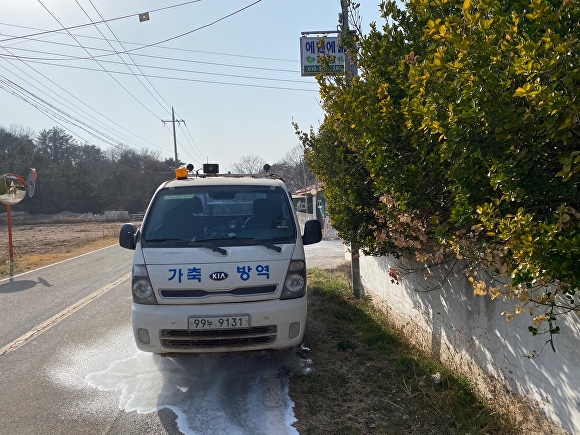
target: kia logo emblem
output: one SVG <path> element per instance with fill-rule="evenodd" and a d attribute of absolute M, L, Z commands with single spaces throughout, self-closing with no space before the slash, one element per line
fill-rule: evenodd
<path fill-rule="evenodd" d="M 216 281 L 220 281 L 224 280 L 228 278 L 228 274 L 225 272 L 214 272 L 209 275 L 209 277 L 210 279 Z"/>

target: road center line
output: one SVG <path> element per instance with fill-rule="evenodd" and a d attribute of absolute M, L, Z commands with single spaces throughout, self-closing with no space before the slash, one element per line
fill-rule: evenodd
<path fill-rule="evenodd" d="M 12 342 L 1 348 L 0 349 L 0 357 L 6 354 L 14 351 L 25 345 L 30 341 L 57 324 L 88 304 L 131 277 L 131 273 L 129 273 L 113 282 L 99 289 L 80 300 L 76 303 L 68 307 L 26 333 Z"/>

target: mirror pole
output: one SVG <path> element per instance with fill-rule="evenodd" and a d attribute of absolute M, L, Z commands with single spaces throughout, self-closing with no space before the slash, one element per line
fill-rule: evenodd
<path fill-rule="evenodd" d="M 14 260 L 14 253 L 12 236 L 11 217 L 11 209 L 10 205 L 6 204 L 7 210 L 7 225 L 8 229 L 9 249 L 9 255 L 11 264 Z"/>

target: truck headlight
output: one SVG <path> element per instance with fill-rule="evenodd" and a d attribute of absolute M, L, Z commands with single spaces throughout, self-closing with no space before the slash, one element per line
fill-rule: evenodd
<path fill-rule="evenodd" d="M 305 295 L 306 291 L 306 266 L 304 260 L 294 260 L 290 262 L 280 299 L 288 299 L 301 297 Z"/>
<path fill-rule="evenodd" d="M 134 265 L 132 275 L 132 292 L 133 302 L 139 304 L 157 304 L 157 302 L 145 265 Z"/>

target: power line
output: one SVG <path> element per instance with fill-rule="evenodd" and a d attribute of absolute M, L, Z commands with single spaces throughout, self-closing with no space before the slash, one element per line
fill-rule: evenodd
<path fill-rule="evenodd" d="M 130 74 L 137 78 L 141 84 L 145 87 L 139 78 L 127 64 L 124 59 L 120 56 L 119 52 L 115 49 L 91 18 L 81 5 L 80 5 L 77 0 L 77 4 L 97 29 L 103 38 L 104 40 L 108 41 L 110 46 L 115 54 L 122 60 L 123 64 L 127 67 L 130 72 Z M 98 61 L 95 58 L 83 44 L 67 30 L 67 32 L 84 51 L 90 56 L 92 60 L 96 61 L 104 72 L 108 74 L 131 95 L 132 95 L 125 87 L 121 85 L 103 65 Z M 155 90 L 162 99 L 163 98 L 151 83 L 146 75 L 142 70 L 131 57 L 134 65 L 138 68 L 141 73 L 140 76 L 145 78 Z M 60 25 L 64 28 L 62 24 L 50 11 L 40 0 L 38 0 L 39 2 Z M 126 52 L 128 52 L 109 26 L 108 27 L 111 32 L 117 41 L 122 47 Z M 214 24 L 234 14 L 230 14 L 226 16 L 209 24 L 210 25 Z M 89 0 L 101 18 L 103 18 L 102 16 L 92 2 Z M 239 12 L 251 6 L 250 5 L 235 12 L 235 13 Z M 153 96 L 147 87 L 146 86 L 147 91 Z M 138 99 L 135 100 L 143 105 Z M 253 4 L 259 3 L 258 1 Z M 158 102 L 157 98 L 155 98 Z"/>
<path fill-rule="evenodd" d="M 121 71 L 107 70 L 111 73 L 116 74 L 132 75 L 136 77 L 157 77 L 144 73 L 141 68 L 161 70 L 175 72 L 216 76 L 254 80 L 273 81 L 278 82 L 307 84 L 307 80 L 297 79 L 284 79 L 271 77 L 255 76 L 251 76 L 243 75 L 201 71 L 181 68 L 166 67 L 153 65 L 135 64 L 135 66 L 139 68 L 140 74 L 132 72 L 129 73 Z M 73 65 L 64 65 L 50 62 L 34 61 L 27 60 L 27 62 L 66 68 L 101 72 L 101 70 L 95 68 Z M 115 65 L 127 65 L 126 63 L 114 61 L 105 61 L 101 60 L 100 63 L 105 63 Z M 20 60 L 25 61 L 23 59 L 17 58 Z"/>
<path fill-rule="evenodd" d="M 165 104 L 165 108 L 163 105 L 147 87 L 140 81 L 139 77 L 135 76 L 137 79 L 150 94 L 163 108 L 168 109 L 169 105 L 158 91 L 149 80 L 146 76 L 145 79 L 151 87 L 155 92 L 161 99 Z M 125 51 L 125 48 L 111 28 L 108 23 L 105 22 L 105 24 L 111 33 Z M 100 13 L 92 1 L 93 0 L 89 0 L 89 2 L 93 7 L 101 19 L 104 19 Z M 127 67 L 131 71 L 132 71 L 123 58 L 119 53 L 118 55 L 119 57 Z M 130 55 L 128 55 L 131 60 L 141 73 L 144 73 L 136 64 Z M 106 38 L 95 23 L 95 27 L 103 37 L 106 41 Z M 75 0 L 79 7 L 84 10 L 77 0 Z M 109 44 L 114 51 L 114 48 L 109 41 Z M 90 18 L 87 13 L 87 17 Z"/>
<path fill-rule="evenodd" d="M 4 86 L 0 85 L 3 89 L 26 102 L 39 110 L 68 131 L 71 130 L 63 126 L 60 121 L 69 123 L 82 130 L 94 137 L 115 147 L 118 146 L 111 137 L 97 130 L 60 109 L 10 80 L 4 77 L 0 76 L 0 83 L 4 83 Z M 88 143 L 84 138 L 83 140 Z"/>
<path fill-rule="evenodd" d="M 85 128 L 68 119 L 69 115 L 40 98 L 34 94 L 28 91 L 11 81 L 1 76 L 0 77 L 0 88 L 29 104 L 50 118 L 56 124 L 72 135 L 76 137 L 86 144 L 97 147 L 97 145 L 92 143 L 76 132 L 67 127 L 65 123 L 71 124 L 98 139 L 102 141 L 106 142 L 108 141 L 98 136 L 99 131 L 95 130 L 97 134 L 91 131 L 92 127 L 88 126 Z M 119 151 L 124 151 L 124 146 L 113 142 L 107 143 Z M 168 170 L 162 162 L 153 161 L 159 168 L 163 168 L 165 173 Z M 155 171 L 145 171 L 152 173 L 162 173 Z"/>
<path fill-rule="evenodd" d="M 181 141 L 177 138 L 177 143 L 180 147 L 181 151 L 187 155 L 191 161 L 194 161 L 198 163 L 202 163 L 203 162 L 203 158 L 200 160 L 199 161 L 197 157 L 194 157 L 190 154 L 188 149 L 182 145 Z M 163 126 L 169 131 L 169 127 L 166 125 Z M 184 160 L 185 162 L 185 159 L 181 159 Z"/>
<path fill-rule="evenodd" d="M 231 13 L 224 16 L 209 23 L 193 29 L 189 31 L 170 37 L 160 41 L 148 44 L 143 45 L 139 47 L 119 52 L 116 54 L 125 54 L 146 48 L 156 46 L 177 39 L 181 38 L 190 34 L 209 27 L 214 25 L 243 11 L 261 2 L 263 0 L 256 0 L 256 1 Z M 71 37 L 75 38 L 71 32 L 61 24 L 63 30 L 67 31 L 67 32 Z M 90 60 L 91 59 L 95 60 L 96 57 L 101 57 L 104 55 L 99 55 L 97 56 L 90 56 Z M 48 9 L 42 4 L 41 0 L 36 0 L 45 8 L 48 12 Z M 15 38 L 8 38 L 10 39 L 0 40 L 2 42 L 13 39 Z M 91 23 L 88 25 L 92 25 L 96 23 Z M 83 45 L 79 43 L 80 47 Z"/>
<path fill-rule="evenodd" d="M 229 64 L 223 63 L 202 61 L 195 59 L 187 59 L 170 57 L 155 55 L 149 55 L 138 53 L 134 53 L 130 56 L 162 60 L 191 63 L 223 67 L 258 70 L 289 73 L 296 74 L 298 70 L 292 70 L 276 68 L 270 68 L 254 66 Z M 29 56 L 17 56 L 23 60 L 36 61 L 52 61 L 85 60 L 92 60 L 85 57 L 62 54 L 60 58 L 33 57 Z M 110 52 L 107 56 L 118 55 L 123 53 L 95 47 L 87 47 L 93 50 Z M 20 51 L 30 52 L 50 55 L 57 54 L 45 51 L 19 48 Z M 55 43 L 61 45 L 65 45 L 77 47 L 71 44 Z M 98 55 L 99 59 L 106 56 L 105 55 Z M 112 62 L 100 59 L 101 62 Z M 12 57 L 8 56 L 0 55 L 0 57 Z"/>
<path fill-rule="evenodd" d="M 89 56 L 99 64 L 103 70 L 108 73 L 111 78 L 122 88 L 137 102 L 154 116 L 159 119 L 159 117 L 143 103 L 136 97 L 123 85 L 115 78 L 103 67 L 99 63 L 83 45 L 67 30 L 65 29 L 70 36 L 76 41 L 78 45 L 86 51 Z M 64 28 L 62 29 L 66 28 L 64 26 L 52 12 L 43 4 L 41 0 L 37 0 L 50 15 Z"/>
<path fill-rule="evenodd" d="M 186 134 L 184 134 L 185 137 L 189 144 L 191 148 L 197 155 L 200 159 L 201 160 L 197 162 L 199 163 L 203 163 L 204 162 L 204 158 L 202 154 L 194 140 L 188 127 L 187 123 L 184 122 L 185 130 Z M 190 155 L 194 161 L 195 160 L 197 159 L 195 158 Z M 177 125 L 181 128 L 181 123 Z"/>
<path fill-rule="evenodd" d="M 191 49 L 187 48 L 159 45 L 155 48 L 160 49 L 195 53 L 212 55 L 260 60 L 292 63 L 296 64 L 301 62 L 295 59 L 287 59 L 239 54 L 219 52 Z M 22 37 L 30 40 L 49 44 L 74 46 L 73 44 L 69 44 L 41 39 L 30 37 Z M 38 28 L 23 26 L 0 22 L 0 25 L 36 30 L 43 30 Z M 100 40 L 104 39 L 94 36 L 75 34 L 76 37 L 81 38 Z M 144 46 L 145 44 L 127 41 L 121 41 L 122 44 L 129 45 Z M 92 49 L 97 50 L 104 50 L 102 49 L 89 47 Z M 293 70 L 287 70 L 285 71 L 296 72 Z M 134 54 L 135 56 L 139 56 L 141 54 Z M 109 41 L 106 38 L 105 41 Z"/>
<path fill-rule="evenodd" d="M 36 69 L 23 61 L 24 65 L 25 65 L 69 96 L 77 101 L 95 113 L 102 118 L 122 129 L 119 131 L 114 130 L 114 134 L 124 137 L 138 147 L 141 148 L 148 149 L 144 146 L 139 144 L 123 133 L 127 131 L 138 139 L 162 150 L 165 151 L 153 143 L 129 131 L 124 127 L 100 112 L 77 97 Z M 43 90 L 52 92 L 55 95 L 52 97 L 63 100 L 67 103 L 71 104 L 76 112 L 81 112 L 88 116 L 88 119 L 99 124 L 106 129 L 113 130 L 93 117 L 86 111 L 77 105 L 67 100 L 60 94 L 50 90 L 49 86 L 43 86 Z M 15 75 L 19 76 L 26 83 L 30 86 L 42 92 L 39 88 L 22 78 L 20 73 Z M 14 65 L 12 65 L 16 68 L 23 74 L 35 81 L 28 73 Z M 5 66 L 4 68 L 9 71 Z"/>
<path fill-rule="evenodd" d="M 127 53 L 145 48 L 151 47 L 171 41 L 209 27 L 214 25 L 243 11 L 261 2 L 261 0 L 256 0 L 256 1 L 231 13 L 211 22 L 207 24 L 191 30 L 169 38 L 154 43 L 148 44 L 130 50 L 124 51 Z"/>
<path fill-rule="evenodd" d="M 145 45 L 129 42 L 126 47 L 114 33 L 106 22 L 111 20 L 105 20 L 96 8 L 91 0 L 89 1 L 103 21 L 93 21 L 89 15 L 77 1 L 77 3 L 92 23 L 86 25 L 92 25 L 98 30 L 102 38 L 92 38 L 107 41 L 112 50 L 88 47 L 81 42 L 83 38 L 89 38 L 84 36 L 75 36 L 69 31 L 67 31 L 68 35 L 72 37 L 77 44 L 73 45 L 84 50 L 90 57 L 85 56 L 79 59 L 96 61 L 100 69 L 87 68 L 72 66 L 65 66 L 69 68 L 75 68 L 79 70 L 89 70 L 93 71 L 104 72 L 113 78 L 113 75 L 131 75 L 138 80 L 143 86 L 147 88 L 141 80 L 146 79 L 151 87 L 167 105 L 167 103 L 149 80 L 154 78 L 166 80 L 173 80 L 206 83 L 257 88 L 290 90 L 299 91 L 310 91 L 317 92 L 317 90 L 303 89 L 295 89 L 290 87 L 274 86 L 265 86 L 256 84 L 233 82 L 225 82 L 210 80 L 197 80 L 189 78 L 177 78 L 168 76 L 147 74 L 148 71 L 140 68 L 156 68 L 156 69 L 193 74 L 204 74 L 203 72 L 190 70 L 186 69 L 157 67 L 144 64 L 138 64 L 135 60 L 136 56 L 140 56 L 152 58 L 157 57 L 138 53 L 135 51 L 154 46 L 161 49 L 172 50 L 180 50 L 178 49 L 161 45 L 163 41 L 159 43 Z M 229 77 L 234 79 L 255 80 L 265 80 L 269 81 L 303 83 L 297 80 L 285 80 L 268 77 L 254 77 L 250 76 L 216 73 L 215 76 Z M 202 161 L 206 160 L 204 159 L 201 152 L 195 143 L 187 125 L 185 125 L 185 139 L 190 143 L 190 147 L 184 147 L 184 151 L 189 150 L 200 156 Z M 182 34 L 172 38 L 164 40 L 169 41 L 209 26 L 214 24 L 246 9 L 262 1 L 259 0 L 231 14 L 225 16 L 213 22 L 206 25 Z M 27 61 L 23 56 L 14 56 L 14 54 L 9 52 L 12 58 L 21 61 L 34 70 L 31 64 L 34 63 L 50 65 L 48 62 L 39 62 Z M 113 35 L 115 39 L 107 38 L 100 30 L 98 24 L 105 23 Z M 107 63 L 119 65 L 124 65 L 129 71 L 109 71 L 110 66 L 106 66 Z M 119 56 L 122 62 L 118 62 L 111 60 L 96 60 L 105 56 L 114 56 Z M 211 64 L 222 67 L 226 66 L 230 67 L 251 68 L 247 66 L 237 65 L 231 65 L 207 62 L 206 64 Z M 229 55 L 221 53 L 204 52 L 199 50 L 182 49 L 182 51 L 203 53 L 216 55 Z M 270 58 L 261 58 L 257 56 L 248 56 L 228 54 L 233 56 L 240 58 L 246 58 L 270 60 L 274 60 Z M 122 57 L 122 53 L 127 55 L 131 58 L 132 63 Z M 259 69 L 277 71 L 274 69 L 262 68 L 256 67 L 250 67 L 253 69 Z M 297 71 L 291 71 L 279 69 L 277 72 L 289 72 L 294 73 Z M 33 41 L 34 36 L 28 38 L 22 37 L 19 41 L 32 39 Z M 172 58 L 159 56 L 157 58 L 166 60 Z M 182 62 L 196 62 L 189 59 L 183 59 Z M 67 110 L 58 116 L 68 116 Z M 105 52 L 107 54 L 95 54 L 95 50 L 99 50 L 97 53 Z M 139 74 L 134 70 L 133 66 L 139 69 Z M 40 40 L 38 42 L 47 43 L 54 43 Z M 95 121 L 89 117 L 89 123 Z M 58 19 L 51 13 L 56 20 L 62 25 Z M 56 42 L 53 44 L 69 45 Z M 64 27 L 57 32 L 65 31 Z M 188 2 L 183 4 L 196 3 L 194 2 Z M 122 51 L 118 50 L 120 44 Z M 119 45 L 114 45 L 115 40 Z M 51 64 L 56 66 L 64 66 L 62 65 Z M 127 92 L 129 91 L 121 85 Z M 2 88 L 5 90 L 6 85 Z M 38 1 L 44 6 L 40 0 Z M 49 13 L 51 12 L 45 7 Z M 163 105 L 158 101 L 159 105 Z M 44 110 L 48 110 L 46 106 Z M 50 33 L 45 36 L 50 36 Z M 21 50 L 15 48 L 14 50 Z M 282 60 L 287 62 L 289 60 Z M 86 122 L 86 119 L 82 119 Z M 81 122 L 78 119 L 76 121 Z"/>
<path fill-rule="evenodd" d="M 297 70 L 295 69 L 290 70 L 288 69 L 273 68 L 259 67 L 254 65 L 250 66 L 213 62 L 201 61 L 197 59 L 188 59 L 138 53 L 134 53 L 130 56 L 173 61 L 225 67 L 259 70 L 278 72 L 282 72 L 296 74 Z M 92 60 L 85 57 L 71 55 L 61 54 L 59 58 L 36 57 L 26 56 L 17 56 L 25 60 L 59 61 L 78 60 Z M 50 55 L 59 54 L 40 50 L 27 49 L 23 48 L 19 48 L 18 50 L 25 52 L 37 53 Z M 101 48 L 93 47 L 87 47 L 92 50 L 99 51 L 106 51 L 110 53 L 107 56 L 122 54 L 121 52 L 113 51 Z M 77 46 L 72 44 L 58 43 L 53 44 L 71 46 L 79 48 Z M 96 57 L 102 58 L 106 56 L 104 55 Z M 2 56 L 6 58 L 10 56 Z M 105 60 L 100 61 L 105 62 Z"/>
<path fill-rule="evenodd" d="M 318 89 L 314 88 L 310 89 L 306 88 L 296 88 L 280 86 L 272 86 L 244 83 L 197 79 L 149 74 L 142 75 L 151 78 L 169 80 L 190 82 L 245 87 L 279 90 L 306 92 L 318 92 Z M 27 60 L 27 62 L 73 69 L 98 72 L 105 72 L 111 75 L 115 74 L 120 75 L 129 75 L 133 76 L 140 75 L 133 72 L 129 73 L 120 71 L 112 71 L 94 68 L 78 66 L 56 64 L 48 62 L 34 61 Z M 218 73 L 206 73 L 209 75 L 217 75 L 254 80 L 260 80 L 281 82 L 306 83 L 301 81 L 295 80 L 280 79 L 260 77 L 230 75 Z M 149 67 L 152 68 L 163 68 L 161 67 Z M 194 72 L 185 70 L 183 72 Z"/>
<path fill-rule="evenodd" d="M 1 39 L 0 42 L 3 42 L 18 39 L 25 38 L 47 34 L 55 33 L 65 31 L 91 26 L 95 24 L 101 24 L 106 22 L 110 22 L 135 17 L 139 15 L 134 13 L 132 14 L 123 16 L 105 20 L 96 23 L 92 22 L 68 27 L 63 27 L 59 29 L 49 30 L 39 32 L 31 34 Z M 147 11 L 150 13 L 187 5 L 193 3 L 201 2 L 203 0 L 191 0 L 186 2 L 175 5 L 169 6 L 164 7 Z"/>
<path fill-rule="evenodd" d="M 175 116 L 173 106 L 172 108 L 172 120 L 162 120 L 163 123 L 171 122 L 172 124 L 173 130 L 174 150 L 174 154 L 175 168 L 179 167 L 178 166 L 178 159 L 177 142 L 175 124 L 178 123 L 178 124 L 186 121 L 183 120 L 175 119 Z"/>

